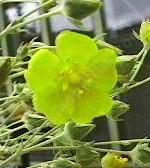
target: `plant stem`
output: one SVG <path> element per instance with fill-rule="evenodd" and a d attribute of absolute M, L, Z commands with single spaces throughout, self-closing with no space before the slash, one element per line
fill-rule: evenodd
<path fill-rule="evenodd" d="M 57 130 L 58 127 L 55 127 L 53 128 L 47 132 L 37 139 L 31 143 L 28 147 L 30 147 L 34 145 L 42 140 L 49 135 L 50 135 L 56 130 Z"/>
<path fill-rule="evenodd" d="M 56 8 L 53 10 L 49 12 L 36 17 L 32 19 L 26 20 L 13 26 L 10 26 L 0 33 L 0 38 L 1 38 L 12 32 L 25 26 L 34 22 L 38 20 L 41 20 L 49 17 L 55 15 L 60 14 L 62 10 L 62 7 L 58 8 Z"/>
<path fill-rule="evenodd" d="M 148 48 L 147 50 L 146 48 L 141 59 L 137 67 L 137 68 L 129 81 L 129 84 L 133 82 L 139 72 L 139 70 L 140 70 L 142 65 L 143 65 L 145 58 L 148 52 Z"/>
<path fill-rule="evenodd" d="M 15 153 L 2 162 L 0 163 L 0 167 L 2 167 L 6 165 L 10 162 L 14 160 L 15 158 L 19 157 L 22 152 L 22 145 Z"/>
<path fill-rule="evenodd" d="M 19 121 L 16 121 L 8 125 L 7 124 L 7 128 L 11 127 L 17 124 L 22 123 L 22 120 L 17 120 Z"/>
<path fill-rule="evenodd" d="M 25 61 L 27 62 L 21 62 L 16 64 L 15 67 L 17 67 L 20 66 L 18 67 L 25 65 L 27 65 L 29 61 Z"/>
<path fill-rule="evenodd" d="M 48 123 L 47 119 L 43 124 L 39 127 L 38 128 L 29 138 L 24 144 L 24 148 L 25 147 L 31 142 L 35 135 L 39 133 Z"/>
<path fill-rule="evenodd" d="M 39 168 L 40 165 L 42 167 L 40 168 L 44 167 L 44 165 L 50 164 L 55 162 L 55 160 L 51 161 L 44 162 L 36 165 L 34 165 L 26 168 Z"/>
<path fill-rule="evenodd" d="M 16 73 L 15 73 L 9 76 L 11 77 L 8 78 L 12 79 L 16 78 L 20 76 L 24 75 L 25 71 L 26 70 L 20 72 Z"/>
<path fill-rule="evenodd" d="M 80 146 L 53 146 L 49 147 L 40 147 L 36 148 L 33 150 L 31 151 L 41 151 L 54 150 L 75 150 L 80 148 Z"/>
<path fill-rule="evenodd" d="M 13 3 L 17 2 L 15 3 L 19 2 L 24 3 L 22 2 L 27 2 L 36 3 L 41 1 L 38 0 L 0 0 L 0 4 L 7 3 L 11 3 L 15 2 Z"/>
<path fill-rule="evenodd" d="M 18 98 L 20 96 L 16 95 L 14 96 L 8 97 L 0 98 L 0 102 L 12 99 Z"/>
<path fill-rule="evenodd" d="M 47 2 L 43 3 L 33 10 L 29 12 L 28 13 L 23 15 L 18 18 L 15 22 L 16 23 L 20 22 L 27 17 L 40 9 L 43 8 L 48 5 L 50 9 L 51 8 L 54 7 L 56 4 L 55 0 L 48 0 L 50 1 L 45 1 Z"/>
<path fill-rule="evenodd" d="M 106 145 L 117 144 L 126 145 L 130 145 L 132 143 L 144 143 L 145 142 L 150 143 L 150 139 L 132 139 L 130 140 L 126 140 L 114 141 L 102 142 L 98 142 L 94 143 L 94 146 L 100 146 L 103 145 L 101 146 Z"/>
<path fill-rule="evenodd" d="M 132 152 L 128 151 L 122 151 L 109 149 L 97 148 L 91 148 L 94 150 L 100 152 L 109 153 L 107 152 L 114 153 L 123 155 L 127 155 L 130 156 L 130 153 Z"/>
<path fill-rule="evenodd" d="M 40 143 L 30 147 L 24 150 L 24 153 L 28 153 L 35 150 L 40 147 L 47 145 L 53 142 L 56 138 L 54 138 L 56 137 L 52 138 Z"/>
<path fill-rule="evenodd" d="M 144 84 L 148 82 L 150 82 L 150 77 L 149 77 L 145 79 L 139 82 L 138 82 L 135 84 L 128 87 L 127 90 L 129 90 Z"/>
<path fill-rule="evenodd" d="M 137 56 L 136 60 L 138 60 L 143 54 L 146 49 L 146 47 L 143 47 L 141 51 L 135 56 Z"/>
<path fill-rule="evenodd" d="M 130 83 L 131 85 L 138 74 L 141 68 L 141 67 L 143 64 L 149 50 L 150 49 L 148 49 L 144 47 L 137 56 L 137 58 L 141 57 L 141 60 L 140 60 L 136 69 L 132 76 L 128 82 L 122 85 L 124 86 L 120 87 L 118 91 L 112 94 L 112 97 L 116 97 L 116 96 L 120 95 L 120 94 L 132 89 L 133 88 L 134 88 L 143 84 L 149 81 L 149 79 L 146 79 L 142 81 L 130 86 Z M 143 53 L 143 55 L 141 54 Z M 142 58 L 141 56 L 142 55 Z"/>
<path fill-rule="evenodd" d="M 0 137 L 2 137 L 10 134 L 17 131 L 22 129 L 25 128 L 25 125 L 21 125 L 23 126 L 20 126 L 11 130 L 8 130 L 7 132 L 0 134 Z"/>

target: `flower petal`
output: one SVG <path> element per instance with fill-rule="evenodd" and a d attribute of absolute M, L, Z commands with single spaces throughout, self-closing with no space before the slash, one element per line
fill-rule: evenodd
<path fill-rule="evenodd" d="M 118 77 L 116 67 L 116 60 L 117 56 L 113 50 L 106 48 L 108 49 L 103 49 L 99 50 L 99 54 L 93 58 L 89 61 L 89 66 L 93 71 L 94 76 L 93 77 L 94 81 L 90 84 L 94 85 L 104 91 L 108 91 L 107 92 L 111 91 L 116 84 Z"/>
<path fill-rule="evenodd" d="M 69 61 L 72 63 L 87 63 L 88 59 L 98 54 L 98 48 L 95 42 L 89 37 L 85 35 L 74 32 L 69 31 L 65 31 L 59 35 L 56 40 L 56 46 L 58 54 L 60 55 L 65 62 L 68 61 Z"/>
<path fill-rule="evenodd" d="M 108 94 L 98 90 L 89 90 L 91 91 L 87 91 L 79 96 L 75 99 L 75 110 L 73 114 L 72 115 L 72 120 L 76 122 L 81 124 L 86 123 L 90 123 L 95 117 L 99 117 L 102 116 L 107 115 L 111 108 L 113 103 L 112 104 L 112 99 Z"/>
<path fill-rule="evenodd" d="M 71 92 L 67 92 L 65 93 L 61 91 L 62 90 L 58 88 L 60 87 L 57 87 L 53 88 L 45 89 L 45 90 L 34 95 L 33 103 L 36 110 L 45 114 L 47 118 L 52 124 L 56 125 L 60 125 L 65 123 L 69 121 L 70 120 L 70 116 L 73 111 L 74 107 L 74 102 L 72 97 Z"/>
<path fill-rule="evenodd" d="M 31 89 L 35 92 L 41 91 L 42 89 L 51 85 L 53 85 L 53 84 L 58 73 L 60 67 L 60 63 L 58 58 L 57 55 L 56 55 L 50 51 L 46 49 L 42 49 L 40 50 L 34 54 L 29 63 L 28 69 L 25 76 L 28 84 Z"/>

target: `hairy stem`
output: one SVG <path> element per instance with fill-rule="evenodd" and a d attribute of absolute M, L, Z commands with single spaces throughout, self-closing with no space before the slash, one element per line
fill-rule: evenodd
<path fill-rule="evenodd" d="M 12 32 L 17 30 L 23 27 L 36 21 L 44 19 L 54 15 L 60 14 L 62 10 L 61 6 L 60 8 L 56 8 L 53 10 L 49 12 L 36 17 L 35 18 L 26 20 L 13 26 L 10 26 L 0 33 L 0 38 L 1 38 Z"/>
<path fill-rule="evenodd" d="M 94 143 L 94 146 L 100 146 L 103 145 L 101 146 L 106 145 L 118 144 L 123 145 L 130 145 L 132 143 L 144 143 L 145 142 L 150 143 L 150 139 L 132 139 L 130 140 L 126 140 L 114 141 L 102 142 L 98 142 Z"/>

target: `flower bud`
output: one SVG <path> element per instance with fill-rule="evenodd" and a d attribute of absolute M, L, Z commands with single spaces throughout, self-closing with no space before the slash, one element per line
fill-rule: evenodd
<path fill-rule="evenodd" d="M 123 158 L 118 155 L 109 153 L 107 154 L 102 158 L 101 162 L 102 168 L 127 168 L 128 166 L 128 159 L 127 158 Z"/>
<path fill-rule="evenodd" d="M 102 4 L 100 0 L 64 0 L 64 6 L 65 14 L 68 16 L 78 20 L 81 20 L 89 16 L 90 15 L 102 6 Z"/>
<path fill-rule="evenodd" d="M 140 38 L 144 45 L 149 46 L 150 46 L 150 21 L 143 21 L 141 25 L 140 32 Z"/>

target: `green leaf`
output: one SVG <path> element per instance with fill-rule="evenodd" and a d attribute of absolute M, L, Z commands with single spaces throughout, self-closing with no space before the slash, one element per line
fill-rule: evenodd
<path fill-rule="evenodd" d="M 139 144 L 132 150 L 132 154 L 131 156 L 134 166 L 137 165 L 135 166 L 145 167 L 149 167 L 150 165 L 150 147 L 148 143 L 142 143 L 144 144 Z"/>
<path fill-rule="evenodd" d="M 69 122 L 65 124 L 65 126 L 56 133 L 55 138 L 54 145 L 59 146 L 65 146 L 63 145 L 67 146 L 72 145 L 78 141 L 79 141 L 86 137 L 95 127 L 93 124 L 84 124 L 80 125 L 73 122 Z M 64 153 L 68 153 L 68 150 L 64 151 L 64 149 L 62 152 Z M 61 150 L 61 149 L 59 150 L 60 152 Z"/>
<path fill-rule="evenodd" d="M 104 91 L 106 91 L 108 92 L 112 90 L 116 84 L 116 83 L 118 79 L 116 68 L 116 64 L 117 56 L 115 52 L 111 49 L 106 48 L 104 49 L 99 50 L 99 54 L 97 55 L 89 61 L 89 67 L 93 70 L 95 75 L 92 77 L 96 80 L 93 80 L 92 85 L 94 85 Z"/>
<path fill-rule="evenodd" d="M 71 91 L 65 92 L 63 92 L 61 86 L 56 85 L 55 87 L 44 88 L 46 89 L 34 95 L 34 97 L 33 102 L 36 110 L 45 114 L 50 122 L 55 125 L 60 125 L 65 123 L 69 121 L 73 112 L 74 108 L 74 100 L 72 96 L 72 92 Z"/>
<path fill-rule="evenodd" d="M 77 124 L 72 122 L 68 125 L 68 130 L 69 128 L 70 132 L 72 139 L 77 140 L 79 140 L 77 141 L 84 139 L 90 132 L 91 134 L 91 132 L 95 127 L 95 125 L 93 124 Z"/>
<path fill-rule="evenodd" d="M 38 92 L 44 89 L 45 88 L 49 88 L 47 87 L 52 86 L 55 84 L 55 80 L 59 72 L 60 68 L 60 62 L 57 56 L 58 55 L 56 55 L 50 51 L 46 49 L 41 49 L 33 55 L 29 63 L 28 69 L 25 75 L 27 82 L 29 86 L 34 92 Z"/>
<path fill-rule="evenodd" d="M 54 145 L 57 146 L 66 146 L 73 145 L 74 138 L 73 140 L 72 135 L 72 133 L 70 129 L 74 124 L 75 123 L 69 122 L 67 123 L 66 123 L 64 127 L 58 131 L 55 137 Z M 61 150 L 62 149 L 58 150 L 61 151 Z M 68 153 L 68 150 L 67 151 Z"/>
<path fill-rule="evenodd" d="M 65 31 L 59 35 L 56 40 L 56 45 L 57 51 L 60 57 L 66 62 L 84 64 L 88 62 L 90 58 L 98 54 L 98 49 L 96 43 L 89 37 L 85 35 L 69 31 Z"/>
<path fill-rule="evenodd" d="M 90 123 L 94 118 L 106 115 L 110 110 L 112 106 L 112 100 L 110 96 L 106 93 L 103 92 L 99 90 L 86 90 L 86 91 L 82 93 L 77 96 L 76 97 L 74 103 L 75 101 L 75 108 L 73 113 L 71 117 L 72 117 L 72 120 L 78 123 L 82 124 L 86 123 Z"/>
<path fill-rule="evenodd" d="M 119 118 L 122 114 L 126 113 L 129 109 L 129 105 L 123 102 L 116 100 L 114 102 L 113 100 L 113 105 L 111 110 L 109 114 L 107 115 L 110 117 L 115 120 L 121 120 Z"/>

